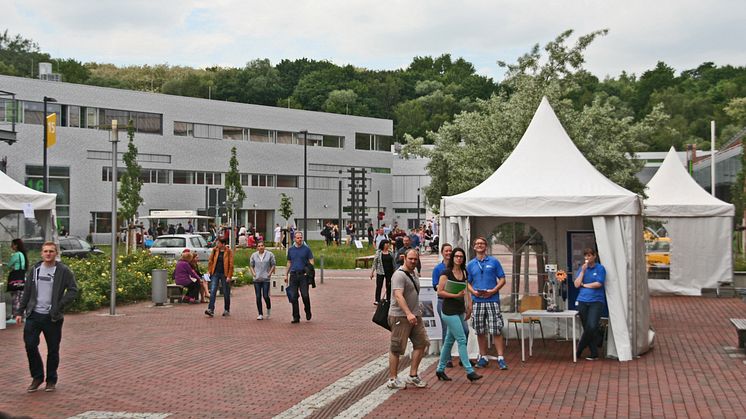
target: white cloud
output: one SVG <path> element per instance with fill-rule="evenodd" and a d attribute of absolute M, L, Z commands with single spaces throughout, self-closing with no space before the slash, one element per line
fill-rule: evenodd
<path fill-rule="evenodd" d="M 79 0 L 62 2 L 25 0 L 5 4 L 0 26 L 37 41 L 42 49 L 57 57 L 70 57 L 85 61 L 112 62 L 116 64 L 151 64 L 166 63 L 201 67 L 218 64 L 241 66 L 254 58 L 269 58 L 274 63 L 284 58 L 292 59 L 306 57 L 377 69 L 393 69 L 405 66 L 415 56 L 450 53 L 455 57 L 463 56 L 474 64 L 480 73 L 498 78 L 501 72 L 495 64 L 498 59 L 512 62 L 536 43 L 544 44 L 566 29 L 575 29 L 577 35 L 604 28 L 610 28 L 610 34 L 596 41 L 588 50 L 586 67 L 601 78 L 606 74 L 617 75 L 623 70 L 638 73 L 651 68 L 661 59 L 678 70 L 693 68 L 706 61 L 722 64 L 744 65 L 746 52 L 741 43 L 746 37 L 746 28 L 741 23 L 746 17 L 746 10 L 738 0 L 715 0 L 708 2 L 681 0 L 607 2 L 597 1 L 514 1 L 379 0 L 299 0 L 249 1 L 228 0 L 104 1 L 91 2 Z"/>

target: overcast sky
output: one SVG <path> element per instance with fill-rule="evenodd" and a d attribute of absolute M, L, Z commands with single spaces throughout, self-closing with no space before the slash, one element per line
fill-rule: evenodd
<path fill-rule="evenodd" d="M 498 60 L 512 62 L 538 42 L 542 45 L 567 29 L 574 29 L 577 35 L 605 28 L 610 30 L 608 35 L 599 39 L 587 50 L 585 67 L 599 77 L 616 76 L 623 70 L 640 74 L 662 60 L 679 71 L 694 68 L 705 61 L 740 66 L 746 65 L 746 3 L 742 0 L 628 0 L 616 1 L 482 0 L 478 1 L 408 0 L 264 0 L 95 0 L 87 1 L 3 0 L 0 15 L 0 28 L 36 41 L 42 50 L 56 57 L 123 65 L 164 63 L 200 67 L 217 65 L 239 67 L 256 58 L 269 58 L 274 65 L 282 59 L 310 58 L 372 69 L 406 68 L 414 56 L 450 54 L 471 61 L 480 73 L 500 80 L 503 72 L 495 65 Z"/>

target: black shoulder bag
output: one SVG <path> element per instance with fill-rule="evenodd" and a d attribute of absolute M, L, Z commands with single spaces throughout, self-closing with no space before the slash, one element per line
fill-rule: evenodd
<path fill-rule="evenodd" d="M 388 314 L 390 307 L 390 301 L 385 299 L 381 299 L 378 304 L 374 313 L 372 320 L 374 323 L 388 330 L 391 330 L 388 321 Z M 402 270 L 409 278 L 412 282 L 413 285 L 419 294 L 419 289 L 414 280 L 412 276 L 406 271 Z"/>

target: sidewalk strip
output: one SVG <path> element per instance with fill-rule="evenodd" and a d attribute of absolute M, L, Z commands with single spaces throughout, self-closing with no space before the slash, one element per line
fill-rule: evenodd
<path fill-rule="evenodd" d="M 169 413 L 145 413 L 123 412 L 93 411 L 89 411 L 73 416 L 67 419 L 163 419 L 170 415 Z"/>
<path fill-rule="evenodd" d="M 364 382 L 383 369 L 388 368 L 388 352 L 382 356 L 373 360 L 344 377 L 331 384 L 317 393 L 310 396 L 289 409 L 274 417 L 275 419 L 288 418 L 304 418 L 309 416 L 319 409 L 332 402 L 352 389 Z"/>
<path fill-rule="evenodd" d="M 388 399 L 388 398 L 399 390 L 387 389 L 386 382 L 375 390 L 365 397 L 361 399 L 335 417 L 340 419 L 355 418 L 362 418 L 371 412 L 377 407 Z M 423 358 L 419 367 L 419 372 L 423 372 L 431 365 L 438 361 L 438 357 L 433 356 Z M 403 380 L 409 373 L 409 368 L 406 368 L 398 374 L 398 379 Z"/>

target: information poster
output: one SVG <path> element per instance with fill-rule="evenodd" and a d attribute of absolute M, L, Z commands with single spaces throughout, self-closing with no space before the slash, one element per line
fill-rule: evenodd
<path fill-rule="evenodd" d="M 435 290 L 433 289 L 431 281 L 426 281 L 420 280 L 420 289 L 419 300 L 422 307 L 423 313 L 422 319 L 429 339 L 434 340 L 441 340 L 441 320 L 437 313 L 437 295 Z"/>

